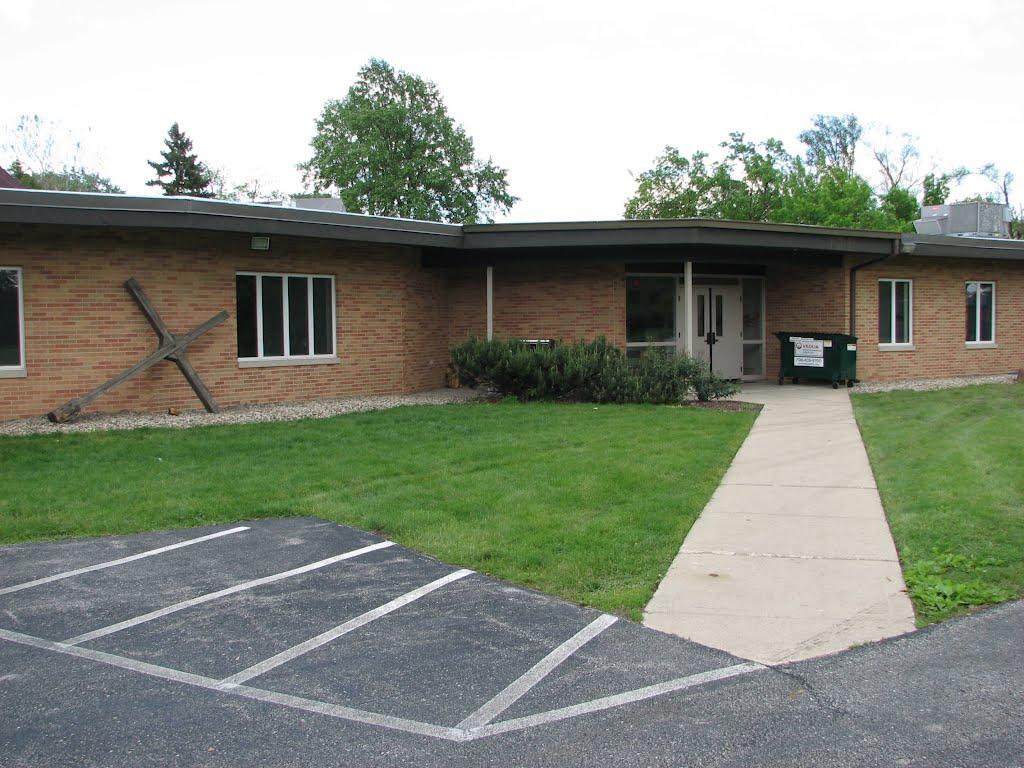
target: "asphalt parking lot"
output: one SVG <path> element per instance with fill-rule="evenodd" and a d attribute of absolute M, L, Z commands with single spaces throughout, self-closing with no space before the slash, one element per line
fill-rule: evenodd
<path fill-rule="evenodd" d="M 365 532 L 309 518 L 259 521 L 180 531 L 0 547 L 0 764 L 5 766 L 280 765 L 695 765 L 819 765 L 861 753 L 863 765 L 921 764 L 1018 765 L 1024 752 L 1024 645 L 1020 604 L 988 612 L 979 627 L 964 622 L 824 659 L 770 668 L 426 557 Z"/>

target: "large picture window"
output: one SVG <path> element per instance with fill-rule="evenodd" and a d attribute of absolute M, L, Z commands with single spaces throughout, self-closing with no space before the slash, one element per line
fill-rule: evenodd
<path fill-rule="evenodd" d="M 0 267 L 0 376 L 15 376 L 24 375 L 25 364 L 22 281 L 22 273 L 19 267 Z"/>
<path fill-rule="evenodd" d="M 884 345 L 912 345 L 912 281 L 903 279 L 881 279 L 879 283 L 879 344 Z"/>
<path fill-rule="evenodd" d="M 995 282 L 969 281 L 966 285 L 966 343 L 994 343 L 995 315 Z"/>
<path fill-rule="evenodd" d="M 314 361 L 318 359 L 333 359 L 335 355 L 335 293 L 334 278 L 330 276 L 263 273 L 237 273 L 236 280 L 237 336 L 238 356 L 241 361 Z"/>

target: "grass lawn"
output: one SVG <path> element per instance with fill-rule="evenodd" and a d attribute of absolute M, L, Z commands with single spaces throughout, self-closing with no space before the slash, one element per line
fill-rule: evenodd
<path fill-rule="evenodd" d="M 988 604 L 1024 595 L 1024 385 L 985 385 L 930 392 L 898 392 L 853 395 L 853 403 L 921 626 Z"/>
<path fill-rule="evenodd" d="M 437 558 L 637 620 L 692 524 L 717 485 L 756 417 L 752 411 L 726 413 L 686 407 L 503 404 L 411 407 L 299 422 L 0 438 L 0 544 L 61 537 L 119 534 L 275 516 L 315 516 L 375 532 Z"/>

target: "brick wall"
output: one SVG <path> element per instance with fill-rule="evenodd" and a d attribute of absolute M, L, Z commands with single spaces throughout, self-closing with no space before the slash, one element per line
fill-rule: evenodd
<path fill-rule="evenodd" d="M 880 380 L 978 374 L 995 374 L 1018 370 L 1024 366 L 1024 264 L 1009 261 L 913 257 L 903 257 L 861 269 L 857 276 L 858 377 L 864 380 Z M 878 282 L 880 278 L 912 279 L 913 351 L 888 351 L 879 349 L 878 308 Z M 974 281 L 995 281 L 996 348 L 968 348 L 965 343 L 966 308 L 965 303 L 965 282 Z"/>
<path fill-rule="evenodd" d="M 189 358 L 221 406 L 363 394 L 399 392 L 443 386 L 446 361 L 446 276 L 420 268 L 418 251 L 410 248 L 274 237 L 268 254 L 249 250 L 249 236 L 174 230 L 167 231 L 3 225 L 0 229 L 0 265 L 23 267 L 27 378 L 0 378 L 0 419 L 42 414 L 100 385 L 156 349 L 156 336 L 122 284 L 134 276 L 173 332 L 181 334 L 226 308 L 231 318 L 189 346 Z M 238 368 L 235 318 L 235 271 L 295 272 L 334 275 L 336 283 L 337 349 L 340 364 L 251 368 Z M 174 364 L 165 360 L 101 398 L 86 410 L 154 410 L 202 407 Z"/>
<path fill-rule="evenodd" d="M 604 336 L 610 343 L 625 347 L 625 272 L 623 263 L 590 264 L 569 263 L 501 265 L 494 268 L 494 333 L 500 337 L 543 339 L 560 339 L 570 342 Z"/>
<path fill-rule="evenodd" d="M 554 262 L 550 263 L 500 264 L 493 268 L 494 334 L 500 338 L 591 340 L 601 335 L 619 346 L 625 346 L 625 271 L 622 262 L 597 264 Z M 452 343 L 474 336 L 486 337 L 486 267 L 452 271 L 449 278 L 450 331 Z"/>
<path fill-rule="evenodd" d="M 840 266 L 816 266 L 812 264 L 795 265 L 773 265 L 767 268 L 765 278 L 766 374 L 768 379 L 777 378 L 780 364 L 780 344 L 774 334 L 779 331 L 796 332 L 844 333 L 848 331 L 849 313 L 848 271 Z"/>

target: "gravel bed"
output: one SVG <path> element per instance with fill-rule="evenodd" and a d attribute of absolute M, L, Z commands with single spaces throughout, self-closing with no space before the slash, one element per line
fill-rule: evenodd
<path fill-rule="evenodd" d="M 218 414 L 207 413 L 203 410 L 184 410 L 177 414 L 140 412 L 92 413 L 77 416 L 62 424 L 51 424 L 45 416 L 0 422 L 0 435 L 21 435 L 47 433 L 88 432 L 106 430 L 121 430 L 148 427 L 188 428 L 197 426 L 297 420 L 330 417 L 338 414 L 385 409 L 408 405 L 430 405 L 467 402 L 483 398 L 484 393 L 471 388 L 437 390 L 405 395 L 356 396 L 312 401 L 299 401 L 226 407 Z"/>
<path fill-rule="evenodd" d="M 1012 383 L 1017 381 L 1017 374 L 1008 374 L 917 379 L 892 381 L 857 383 L 852 391 L 860 393 L 872 393 L 902 390 L 924 391 L 964 387 L 972 385 L 1002 383 Z"/>

